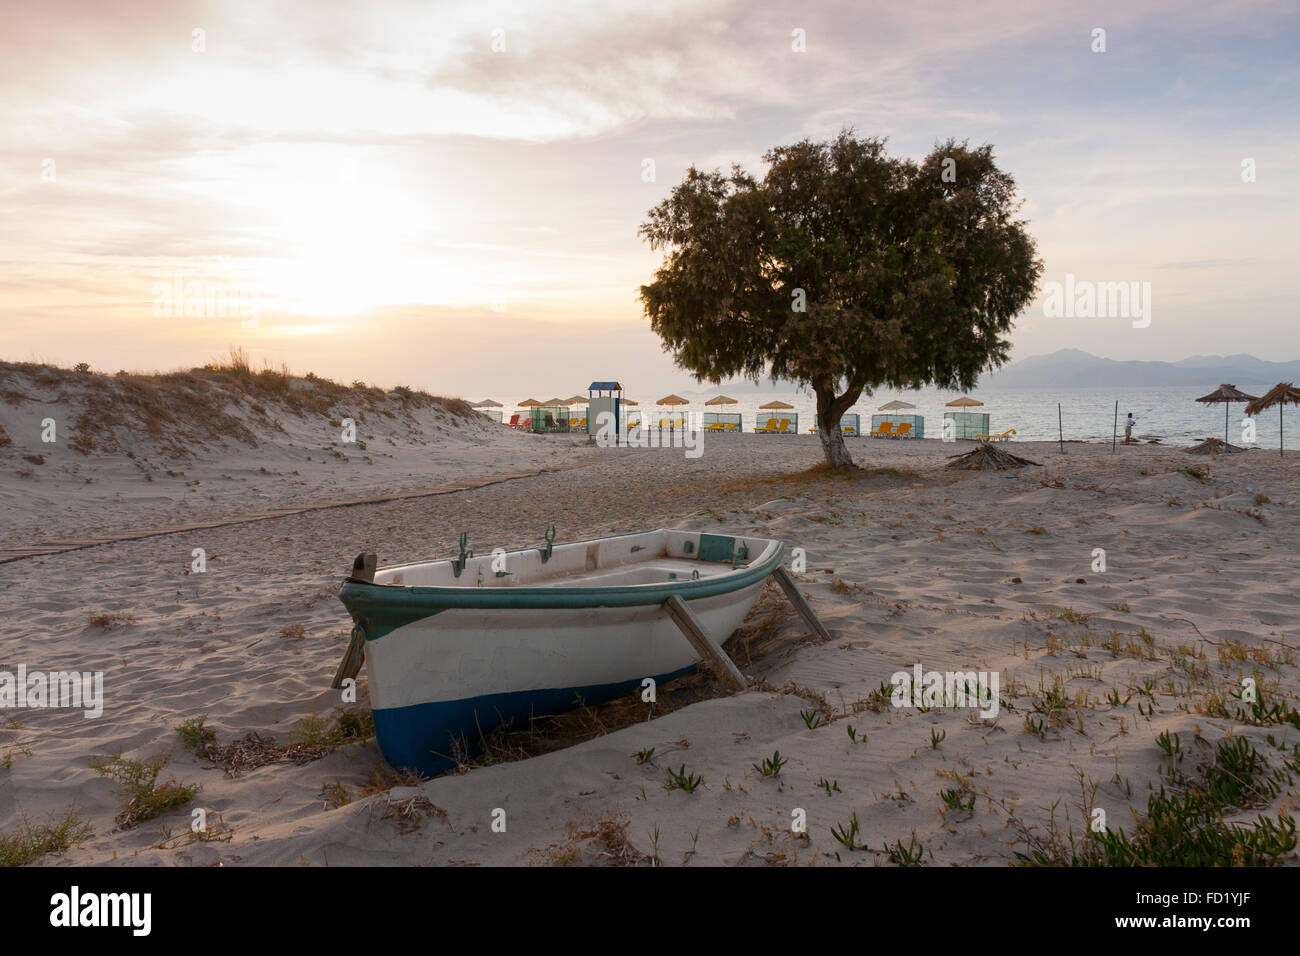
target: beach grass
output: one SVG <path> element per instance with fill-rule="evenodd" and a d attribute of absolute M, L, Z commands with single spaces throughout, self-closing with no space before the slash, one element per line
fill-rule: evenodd
<path fill-rule="evenodd" d="M 118 754 L 110 758 L 91 759 L 90 766 L 96 773 L 116 781 L 127 803 L 115 818 L 119 826 L 126 829 L 189 803 L 201 788 L 199 784 L 183 784 L 171 778 L 159 783 L 160 775 L 171 759 L 171 752 L 163 752 L 145 760 L 134 760 Z"/>
<path fill-rule="evenodd" d="M 24 824 L 14 832 L 0 833 L 0 866 L 9 867 L 23 866 L 51 853 L 63 852 L 88 839 L 92 833 L 91 827 L 84 821 L 76 810 L 70 810 L 62 816 L 40 825 Z"/>

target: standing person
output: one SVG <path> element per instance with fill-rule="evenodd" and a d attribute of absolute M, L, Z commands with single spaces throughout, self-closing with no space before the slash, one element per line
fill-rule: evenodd
<path fill-rule="evenodd" d="M 1125 423 L 1125 443 L 1130 445 L 1132 430 L 1136 423 L 1135 419 L 1130 411 L 1127 415 Z"/>

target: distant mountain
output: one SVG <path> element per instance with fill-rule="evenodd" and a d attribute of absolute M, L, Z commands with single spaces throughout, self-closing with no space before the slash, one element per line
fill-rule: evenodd
<path fill-rule="evenodd" d="M 1120 361 L 1098 357 L 1078 349 L 1064 349 L 1047 355 L 1030 357 L 981 378 L 981 387 L 1024 388 L 1071 387 L 1205 386 L 1207 392 L 1221 383 L 1229 383 L 1258 394 L 1282 381 L 1300 381 L 1300 360 L 1285 362 L 1270 362 L 1245 354 L 1226 356 L 1195 356 L 1176 362 L 1146 361 Z"/>
<path fill-rule="evenodd" d="M 772 381 L 764 376 L 757 384 L 748 380 L 733 380 L 714 386 L 704 382 L 692 390 L 679 390 L 682 395 L 712 395 L 720 393 L 731 395 L 745 395 L 798 392 L 801 387 L 796 383 L 783 380 Z"/>

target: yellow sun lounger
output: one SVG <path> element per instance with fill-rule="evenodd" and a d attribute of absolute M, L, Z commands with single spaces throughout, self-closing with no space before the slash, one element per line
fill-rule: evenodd
<path fill-rule="evenodd" d="M 777 431 L 777 418 L 770 418 L 764 427 L 754 429 L 758 433 L 768 433 Z"/>
<path fill-rule="evenodd" d="M 893 437 L 907 437 L 909 434 L 912 426 L 912 422 L 903 422 L 899 424 L 898 430 L 893 433 Z"/>
<path fill-rule="evenodd" d="M 977 434 L 972 437 L 975 439 L 983 439 L 989 441 L 1005 441 L 1009 440 L 1009 436 L 1017 434 L 1016 429 L 1009 429 L 1001 433 L 993 434 Z"/>
<path fill-rule="evenodd" d="M 876 437 L 889 436 L 893 435 L 893 423 L 888 421 L 880 423 L 877 429 L 868 433 L 870 437 Z"/>

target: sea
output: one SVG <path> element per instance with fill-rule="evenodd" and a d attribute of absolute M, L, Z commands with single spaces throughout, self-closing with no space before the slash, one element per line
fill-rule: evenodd
<path fill-rule="evenodd" d="M 918 406 L 892 414 L 924 416 L 926 438 L 941 438 L 944 411 L 967 411 L 988 414 L 992 434 L 1015 428 L 1014 440 L 1110 442 L 1115 433 L 1122 442 L 1124 421 L 1130 411 L 1136 420 L 1134 440 L 1186 447 L 1209 437 L 1224 438 L 1225 410 L 1223 404 L 1203 405 L 1194 399 L 1213 390 L 1217 383 L 1195 387 L 1153 387 L 1114 389 L 977 389 L 968 396 L 984 403 L 982 407 L 951 409 L 944 406 L 961 394 L 928 389 L 898 393 L 883 390 L 858 402 L 848 413 L 859 415 L 862 431 L 870 430 L 870 415 L 895 398 Z M 743 431 L 752 432 L 756 423 L 798 415 L 798 431 L 805 435 L 815 424 L 815 398 L 808 392 L 725 393 L 738 400 L 735 405 L 705 407 L 704 402 L 720 390 L 692 392 L 680 390 L 676 393 L 692 404 L 672 409 L 655 407 L 656 396 L 630 393 L 646 420 L 654 420 L 661 414 L 720 412 L 742 415 Z M 1277 450 L 1279 446 L 1279 413 L 1275 407 L 1251 419 L 1244 415 L 1244 404 L 1235 403 L 1228 407 L 1228 439 L 1235 445 Z M 1286 406 L 1284 426 L 1288 444 L 1300 449 L 1300 407 Z M 506 422 L 526 395 L 501 400 Z M 776 400 L 795 406 L 791 411 L 761 411 L 758 406 Z M 1253 443 L 1243 422 L 1254 423 Z"/>

